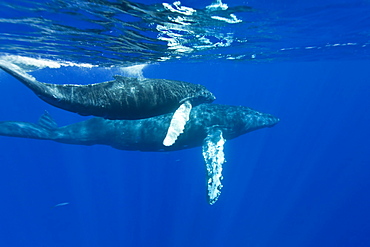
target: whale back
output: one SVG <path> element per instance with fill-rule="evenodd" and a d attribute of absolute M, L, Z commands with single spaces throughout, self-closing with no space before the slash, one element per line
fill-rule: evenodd
<path fill-rule="evenodd" d="M 130 120 L 147 118 L 173 112 L 180 106 L 182 102 L 189 100 L 194 105 L 212 102 L 215 98 L 211 92 L 201 85 L 178 81 L 162 79 L 142 79 L 119 76 L 115 76 L 115 80 L 101 83 L 83 85 L 67 84 L 69 85 L 52 84 L 42 83 L 45 85 L 44 92 L 38 95 L 41 99 L 54 106 L 85 116 L 91 115 L 109 119 L 120 120 L 125 119 Z"/>
<path fill-rule="evenodd" d="M 176 111 L 183 101 L 189 100 L 194 105 L 212 102 L 215 98 L 211 92 L 201 85 L 193 84 L 185 82 L 161 79 L 142 79 L 119 76 L 115 76 L 115 80 L 101 83 L 83 85 L 69 84 L 65 85 L 44 83 L 43 92 L 37 94 L 41 99 L 50 104 L 62 109 L 77 113 L 83 116 L 87 116 L 91 115 L 116 120 L 120 120 L 124 119 L 129 120 L 148 118 Z"/>

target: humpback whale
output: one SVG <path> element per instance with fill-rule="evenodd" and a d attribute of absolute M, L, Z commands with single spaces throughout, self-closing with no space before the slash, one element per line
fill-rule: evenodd
<path fill-rule="evenodd" d="M 142 79 L 127 77 L 116 75 L 112 81 L 85 85 L 71 84 L 53 84 L 40 82 L 16 65 L 5 61 L 0 61 L 0 68 L 16 78 L 29 88 L 42 100 L 56 107 L 85 116 L 91 115 L 108 119 L 121 120 L 128 120 L 143 119 L 168 113 L 175 112 L 174 117 L 170 120 L 171 124 L 165 137 L 163 143 L 168 146 L 172 145 L 183 131 L 185 125 L 189 117 L 190 112 L 193 107 L 202 103 L 212 103 L 215 99 L 214 95 L 202 85 L 178 81 L 162 79 Z"/>
<path fill-rule="evenodd" d="M 184 132 L 172 146 L 165 146 L 162 141 L 170 124 L 173 113 L 140 120 L 112 120 L 101 118 L 94 118 L 62 127 L 58 127 L 50 115 L 46 113 L 40 118 L 38 123 L 19 122 L 7 121 L 0 122 L 0 135 L 5 136 L 50 140 L 62 143 L 82 145 L 93 145 L 97 144 L 106 145 L 122 150 L 132 150 L 152 152 L 169 151 L 174 151 L 201 146 L 206 168 L 207 180 L 207 195 L 208 201 L 211 205 L 215 203 L 220 195 L 222 186 L 222 166 L 225 161 L 223 149 L 226 140 L 232 139 L 249 132 L 266 127 L 271 127 L 278 123 L 279 119 L 270 114 L 262 113 L 247 107 L 212 104 L 201 104 L 192 109 L 189 120 L 185 126 Z"/>

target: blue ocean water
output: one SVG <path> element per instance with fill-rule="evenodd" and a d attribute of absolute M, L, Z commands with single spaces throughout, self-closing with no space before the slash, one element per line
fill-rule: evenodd
<path fill-rule="evenodd" d="M 215 103 L 246 106 L 278 116 L 282 121 L 272 128 L 258 130 L 226 142 L 223 187 L 219 200 L 212 206 L 207 204 L 204 162 L 200 148 L 164 153 L 151 153 L 122 151 L 104 146 L 81 146 L 9 137 L 0 137 L 0 242 L 1 246 L 212 246 L 218 247 L 229 246 L 370 246 L 370 198 L 368 194 L 370 187 L 370 133 L 369 129 L 370 79 L 370 3 L 366 1 L 227 1 L 214 3 L 194 1 L 171 2 L 145 1 L 27 1 L 0 1 L 0 57 L 28 66 L 31 75 L 44 82 L 85 84 L 110 80 L 115 73 L 128 73 L 120 67 L 147 63 L 142 72 L 145 77 L 171 79 L 203 84 L 217 96 Z M 46 109 L 61 127 L 87 118 L 53 107 L 40 100 L 29 89 L 1 70 L 0 112 L 2 121 L 21 121 L 36 122 Z"/>

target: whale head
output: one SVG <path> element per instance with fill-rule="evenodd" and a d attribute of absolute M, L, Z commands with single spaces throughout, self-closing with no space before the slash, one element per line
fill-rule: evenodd
<path fill-rule="evenodd" d="M 198 84 L 196 84 L 194 90 L 194 91 L 192 94 L 191 101 L 193 106 L 198 105 L 204 103 L 212 103 L 216 98 L 207 88 L 202 85 Z"/>
<path fill-rule="evenodd" d="M 280 119 L 270 114 L 260 112 L 248 107 L 242 106 L 230 106 L 226 107 L 221 105 L 218 107 L 223 113 L 218 115 L 217 126 L 223 129 L 226 139 L 232 139 L 252 131 L 268 127 L 272 127 L 278 123 Z"/>
<path fill-rule="evenodd" d="M 245 133 L 253 131 L 259 129 L 268 127 L 272 127 L 277 124 L 280 120 L 280 119 L 270 114 L 257 111 L 248 107 L 241 107 L 241 112 L 240 112 L 243 125 L 243 132 Z"/>

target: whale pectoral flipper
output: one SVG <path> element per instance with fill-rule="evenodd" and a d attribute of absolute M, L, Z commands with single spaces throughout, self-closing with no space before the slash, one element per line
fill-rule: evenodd
<path fill-rule="evenodd" d="M 221 193 L 222 184 L 221 181 L 223 179 L 222 174 L 222 166 L 226 161 L 224 157 L 223 147 L 226 140 L 222 137 L 222 131 L 219 129 L 211 129 L 208 134 L 203 143 L 202 152 L 204 159 L 206 167 L 207 173 L 207 198 L 210 205 L 213 205 L 218 199 Z"/>
<path fill-rule="evenodd" d="M 181 133 L 183 133 L 186 123 L 189 119 L 190 114 L 192 107 L 191 103 L 189 101 L 185 101 L 175 112 L 173 115 L 172 119 L 165 138 L 163 142 L 163 145 L 168 146 L 170 146 L 174 144 Z"/>

